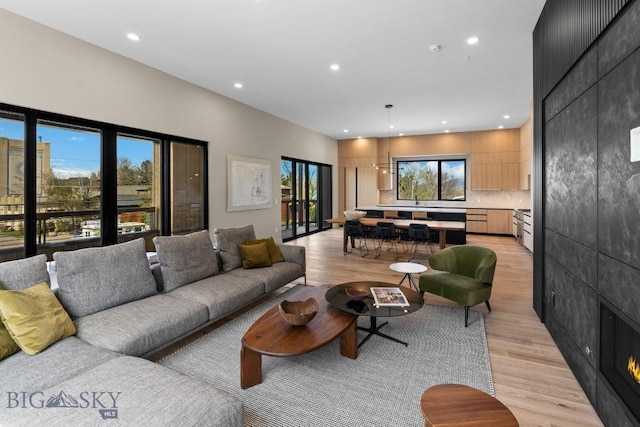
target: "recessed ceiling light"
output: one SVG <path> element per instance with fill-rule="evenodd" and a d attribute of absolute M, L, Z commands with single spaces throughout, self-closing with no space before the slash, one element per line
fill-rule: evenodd
<path fill-rule="evenodd" d="M 348 129 L 344 129 L 343 131 L 344 133 L 348 133 Z"/>
<path fill-rule="evenodd" d="M 390 125 L 389 127 L 390 129 L 394 129 L 396 127 L 394 125 Z"/>
<path fill-rule="evenodd" d="M 501 125 L 497 127 L 499 128 L 497 129 L 502 129 L 505 127 Z"/>
<path fill-rule="evenodd" d="M 449 130 L 448 129 L 444 131 L 444 133 L 448 133 L 451 131 Z"/>
<path fill-rule="evenodd" d="M 505 119 L 509 119 L 510 117 L 510 115 L 504 115 L 503 118 Z"/>
<path fill-rule="evenodd" d="M 334 71 L 338 71 L 340 69 L 340 65 L 336 64 L 332 64 L 330 67 L 330 69 Z"/>
<path fill-rule="evenodd" d="M 469 45 L 473 45 L 478 43 L 479 42 L 479 38 L 475 36 L 474 36 L 467 38 L 467 42 Z"/>
<path fill-rule="evenodd" d="M 235 83 L 234 86 L 235 88 L 239 89 L 243 88 L 243 84 L 239 82 Z"/>
<path fill-rule="evenodd" d="M 133 41 L 139 41 L 140 39 L 139 35 L 134 33 L 128 33 L 127 36 L 127 38 Z"/>
<path fill-rule="evenodd" d="M 399 136 L 404 136 L 404 133 L 399 133 Z"/>
<path fill-rule="evenodd" d="M 446 120 L 442 120 L 441 123 L 443 124 L 447 124 L 447 121 Z"/>

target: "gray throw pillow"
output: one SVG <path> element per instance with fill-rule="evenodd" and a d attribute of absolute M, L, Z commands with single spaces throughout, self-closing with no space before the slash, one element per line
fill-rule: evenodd
<path fill-rule="evenodd" d="M 50 286 L 50 278 L 47 269 L 46 256 L 42 254 L 33 257 L 17 260 L 4 262 L 0 263 L 0 284 L 7 290 L 22 290 L 32 286 L 38 283 L 45 282 Z"/>
<path fill-rule="evenodd" d="M 153 239 L 156 248 L 158 260 L 160 264 L 162 276 L 162 291 L 167 292 L 189 283 L 209 277 L 219 272 L 217 259 L 208 230 L 205 230 L 185 235 L 165 236 L 158 236 Z"/>
<path fill-rule="evenodd" d="M 57 276 L 59 288 L 58 298 L 70 315 L 75 318 L 81 317 L 119 305 L 157 294 L 156 284 L 151 272 L 146 254 L 146 245 L 143 237 L 131 241 L 110 246 L 82 249 L 66 252 L 56 252 L 53 256 L 57 266 Z"/>
<path fill-rule="evenodd" d="M 218 228 L 214 231 L 216 239 L 216 246 L 220 254 L 223 264 L 223 271 L 227 272 L 243 266 L 242 257 L 239 250 L 238 245 L 242 245 L 246 244 L 247 239 L 256 240 L 253 225 L 245 225 L 245 226 L 233 228 Z"/>

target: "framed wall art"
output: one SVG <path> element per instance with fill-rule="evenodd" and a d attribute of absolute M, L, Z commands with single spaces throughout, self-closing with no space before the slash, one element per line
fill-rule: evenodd
<path fill-rule="evenodd" d="M 267 160 L 233 155 L 227 155 L 227 161 L 228 183 L 228 196 L 227 211 L 242 211 L 249 210 L 266 209 L 271 207 L 271 161 Z"/>

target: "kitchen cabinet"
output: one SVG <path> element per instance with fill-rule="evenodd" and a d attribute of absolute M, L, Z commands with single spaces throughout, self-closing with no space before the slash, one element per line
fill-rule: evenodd
<path fill-rule="evenodd" d="M 515 129 L 489 132 L 475 133 L 471 142 L 471 190 L 515 190 L 519 189 L 520 149 L 520 131 Z"/>
<path fill-rule="evenodd" d="M 487 233 L 492 234 L 511 234 L 512 210 L 504 210 L 492 209 L 487 211 Z"/>
<path fill-rule="evenodd" d="M 467 209 L 466 220 L 466 231 L 469 233 L 487 233 L 487 209 Z"/>
<path fill-rule="evenodd" d="M 381 168 L 377 170 L 377 182 L 379 190 L 391 190 L 394 188 L 393 184 L 394 178 L 393 174 L 389 173 L 387 169 Z"/>
<path fill-rule="evenodd" d="M 523 212 L 523 232 L 522 230 L 523 238 L 523 245 L 533 253 L 533 224 L 531 212 Z"/>
<path fill-rule="evenodd" d="M 519 163 L 507 163 L 503 164 L 495 163 L 489 163 L 485 164 L 479 163 L 472 163 L 471 168 L 471 188 L 474 190 L 517 190 L 519 187 Z"/>
<path fill-rule="evenodd" d="M 503 234 L 507 235 L 511 233 L 512 214 L 512 210 L 502 209 L 467 209 L 467 232 L 470 233 Z"/>

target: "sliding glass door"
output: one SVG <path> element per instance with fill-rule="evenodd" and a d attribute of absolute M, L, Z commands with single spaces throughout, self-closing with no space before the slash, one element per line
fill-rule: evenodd
<path fill-rule="evenodd" d="M 331 202 L 332 198 L 331 183 L 331 166 L 288 158 L 283 158 L 281 162 L 281 219 L 282 237 L 284 241 L 309 234 L 331 226 L 323 223 L 323 219 L 328 219 L 331 214 Z"/>

